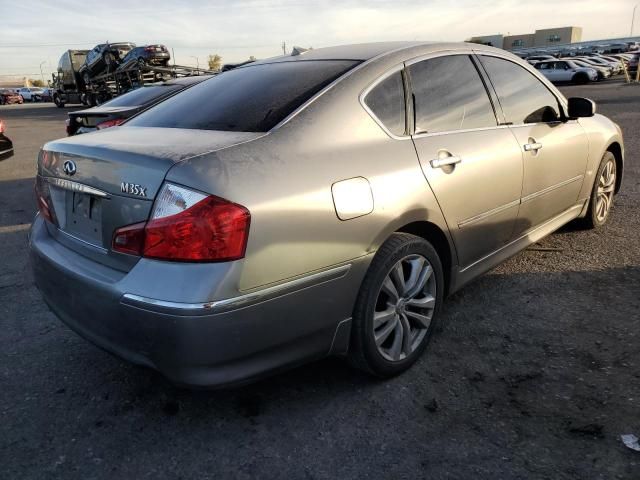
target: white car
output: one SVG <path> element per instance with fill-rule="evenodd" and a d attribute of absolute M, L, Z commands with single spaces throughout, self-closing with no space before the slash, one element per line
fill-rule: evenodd
<path fill-rule="evenodd" d="M 23 87 L 18 90 L 18 93 L 22 96 L 24 101 L 40 101 L 43 95 L 43 91 L 41 88 L 33 87 Z"/>
<path fill-rule="evenodd" d="M 543 61 L 535 63 L 534 67 L 548 79 L 553 82 L 569 82 L 582 84 L 591 81 L 597 81 L 598 77 L 597 71 L 593 68 L 583 67 L 576 64 L 570 60 L 556 60 L 552 61 Z"/>

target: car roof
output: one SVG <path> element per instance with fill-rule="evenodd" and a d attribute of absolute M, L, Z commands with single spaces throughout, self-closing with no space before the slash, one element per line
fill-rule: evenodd
<path fill-rule="evenodd" d="M 201 82 L 206 80 L 216 75 L 195 75 L 179 78 L 168 80 L 162 83 L 166 84 L 189 85 Z"/>
<path fill-rule="evenodd" d="M 333 46 L 307 50 L 297 55 L 285 55 L 259 60 L 237 68 L 249 68 L 256 65 L 283 62 L 319 60 L 342 60 L 365 61 L 381 56 L 421 46 L 424 54 L 447 49 L 455 50 L 464 48 L 477 50 L 504 51 L 499 49 L 478 44 L 459 42 L 448 43 L 444 42 L 414 41 L 393 41 L 391 42 L 378 42 Z"/>

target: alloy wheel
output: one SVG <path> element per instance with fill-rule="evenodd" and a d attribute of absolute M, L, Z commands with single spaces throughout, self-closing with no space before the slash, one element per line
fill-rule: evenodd
<path fill-rule="evenodd" d="M 394 362 L 403 360 L 419 347 L 426 335 L 432 320 L 436 303 L 436 280 L 432 266 L 424 256 L 417 254 L 413 254 L 403 258 L 393 265 L 384 280 L 378 295 L 373 315 L 373 334 L 376 346 L 380 354 L 387 360 Z"/>
<path fill-rule="evenodd" d="M 612 158 L 606 164 L 599 178 L 596 196 L 596 206 L 595 211 L 596 217 L 599 222 L 603 222 L 608 215 L 612 205 L 616 178 L 616 167 L 615 162 Z"/>

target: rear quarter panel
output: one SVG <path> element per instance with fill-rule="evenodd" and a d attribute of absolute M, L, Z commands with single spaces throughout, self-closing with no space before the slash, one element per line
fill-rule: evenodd
<path fill-rule="evenodd" d="M 166 179 L 209 192 L 246 206 L 252 215 L 247 251 L 239 282 L 239 290 L 248 290 L 347 262 L 374 253 L 392 232 L 411 222 L 427 219 L 446 232 L 446 225 L 436 201 L 423 175 L 411 140 L 393 140 L 381 129 L 360 104 L 358 96 L 372 81 L 394 65 L 387 63 L 364 65 L 359 71 L 345 78 L 289 121 L 258 140 L 185 161 L 172 168 Z M 369 181 L 374 201 L 373 213 L 345 221 L 336 216 L 331 190 L 332 185 L 337 181 L 363 176 Z"/>

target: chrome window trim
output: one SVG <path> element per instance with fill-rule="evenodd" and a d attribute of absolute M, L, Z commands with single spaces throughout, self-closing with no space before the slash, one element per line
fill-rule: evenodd
<path fill-rule="evenodd" d="M 385 80 L 394 74 L 403 71 L 405 67 L 404 62 L 393 67 L 378 77 L 359 94 L 359 102 L 363 108 L 381 128 L 388 136 L 395 140 L 406 140 L 411 138 L 411 135 L 397 135 L 391 132 L 377 116 L 368 106 L 366 103 L 366 97 L 372 90 Z M 407 120 L 406 98 L 405 99 L 405 124 Z"/>
<path fill-rule="evenodd" d="M 166 301 L 129 293 L 122 294 L 121 303 L 127 305 L 139 308 L 165 312 L 180 315 L 208 315 L 226 312 L 250 306 L 307 288 L 344 277 L 351 268 L 351 263 L 337 267 L 297 278 L 293 280 L 245 294 L 225 299 L 205 302 L 189 303 Z"/>
<path fill-rule="evenodd" d="M 42 177 L 45 181 L 49 183 L 62 189 L 77 192 L 84 193 L 97 196 L 103 198 L 110 198 L 110 194 L 104 191 L 85 185 L 81 183 L 61 178 L 55 177 Z"/>
<path fill-rule="evenodd" d="M 314 102 L 340 82 L 372 63 L 388 55 L 394 54 L 410 48 L 422 46 L 420 45 L 404 45 L 393 50 L 381 53 L 364 61 L 360 60 L 360 63 L 325 87 L 301 105 L 293 112 L 286 117 L 279 123 L 272 128 L 269 132 L 276 131 L 298 115 Z"/>

